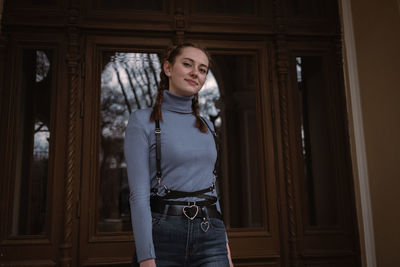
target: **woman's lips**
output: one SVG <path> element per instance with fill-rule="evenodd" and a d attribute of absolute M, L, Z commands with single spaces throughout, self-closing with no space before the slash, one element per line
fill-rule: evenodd
<path fill-rule="evenodd" d="M 185 80 L 189 83 L 189 84 L 193 86 L 197 86 L 198 84 L 198 83 L 192 80 L 188 79 Z"/>

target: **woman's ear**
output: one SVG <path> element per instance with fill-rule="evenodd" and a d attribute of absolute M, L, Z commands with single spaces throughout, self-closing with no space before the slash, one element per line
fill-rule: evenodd
<path fill-rule="evenodd" d="M 171 69 L 172 67 L 169 61 L 165 61 L 163 65 L 163 68 L 164 72 L 168 78 L 169 77 L 171 76 Z"/>

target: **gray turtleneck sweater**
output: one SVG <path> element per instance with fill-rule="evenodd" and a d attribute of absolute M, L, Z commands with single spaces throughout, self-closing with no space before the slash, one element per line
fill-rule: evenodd
<path fill-rule="evenodd" d="M 202 133 L 195 126 L 196 119 L 193 113 L 191 105 L 193 96 L 188 97 L 176 95 L 165 90 L 162 106 L 162 119 L 160 123 L 161 133 L 161 156 L 162 181 L 169 189 L 184 191 L 196 191 L 209 187 L 213 181 L 213 171 L 217 153 L 213 137 L 211 132 Z M 138 110 L 131 114 L 126 128 L 124 149 L 127 166 L 130 195 L 131 218 L 136 244 L 137 257 L 139 262 L 146 259 L 155 258 L 155 254 L 152 236 L 152 222 L 150 206 L 150 189 L 157 187 L 156 174 L 155 137 L 154 133 L 155 123 L 150 121 L 151 108 Z M 185 200 L 197 201 L 197 198 L 185 198 Z M 208 125 L 212 128 L 212 123 L 207 121 Z M 215 190 L 211 193 L 216 196 Z"/>

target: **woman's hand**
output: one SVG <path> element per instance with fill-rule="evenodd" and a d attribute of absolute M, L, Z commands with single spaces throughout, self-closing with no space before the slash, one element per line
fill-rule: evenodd
<path fill-rule="evenodd" d="M 228 243 L 226 243 L 227 247 L 228 254 L 228 258 L 230 267 L 233 267 L 234 266 L 232 261 L 231 256 L 230 248 Z"/>
<path fill-rule="evenodd" d="M 155 260 L 153 259 L 147 259 L 149 260 L 145 260 L 141 262 L 140 263 L 140 267 L 156 267 Z"/>

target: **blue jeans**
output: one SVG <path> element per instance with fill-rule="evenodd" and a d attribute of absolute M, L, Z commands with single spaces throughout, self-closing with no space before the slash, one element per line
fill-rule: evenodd
<path fill-rule="evenodd" d="M 153 236 L 153 240 L 156 256 L 156 267 L 176 267 L 180 266 L 195 267 L 229 267 L 229 263 L 227 255 L 226 238 L 226 233 L 225 226 L 222 220 L 214 218 L 209 218 L 204 221 L 201 217 L 190 220 L 182 216 L 170 216 L 157 213 L 152 213 Z"/>

